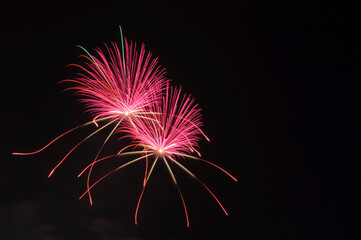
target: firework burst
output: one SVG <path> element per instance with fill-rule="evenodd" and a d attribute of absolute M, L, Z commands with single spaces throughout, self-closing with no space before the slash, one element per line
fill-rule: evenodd
<path fill-rule="evenodd" d="M 116 44 L 112 43 L 110 47 L 106 44 L 107 54 L 99 49 L 95 50 L 99 57 L 89 55 L 80 55 L 88 60 L 85 67 L 75 64 L 71 64 L 68 66 L 75 66 L 81 68 L 84 73 L 79 73 L 79 77 L 75 80 L 65 80 L 61 82 L 73 82 L 77 85 L 66 90 L 76 90 L 76 94 L 81 95 L 81 101 L 85 103 L 88 112 L 96 119 L 104 117 L 109 117 L 118 116 L 127 117 L 133 114 L 138 114 L 143 112 L 145 107 L 152 105 L 161 97 L 161 92 L 165 85 L 164 70 L 157 63 L 157 59 L 152 59 L 149 51 L 147 55 L 143 44 L 139 52 L 136 49 L 136 44 L 131 42 L 129 46 L 125 40 L 125 60 L 122 60 L 122 56 Z"/>

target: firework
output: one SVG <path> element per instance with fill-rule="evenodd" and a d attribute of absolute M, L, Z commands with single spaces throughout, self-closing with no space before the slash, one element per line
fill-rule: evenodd
<path fill-rule="evenodd" d="M 220 167 L 208 161 L 192 155 L 195 151 L 200 157 L 200 152 L 196 150 L 201 135 L 208 139 L 201 129 L 202 124 L 200 110 L 191 97 L 186 95 L 182 95 L 180 89 L 167 87 L 162 102 L 146 107 L 147 116 L 139 117 L 134 120 L 133 125 L 128 122 L 117 130 L 127 133 L 127 136 L 133 139 L 133 143 L 126 147 L 141 147 L 142 151 L 132 151 L 122 153 L 122 149 L 117 155 L 110 156 L 99 160 L 86 167 L 79 175 L 80 176 L 90 167 L 99 162 L 111 157 L 136 154 L 141 154 L 142 156 L 120 166 L 102 177 L 91 186 L 87 190 L 80 198 L 81 198 L 103 179 L 118 170 L 140 160 L 145 159 L 146 167 L 143 184 L 143 188 L 139 198 L 135 213 L 135 224 L 137 224 L 137 215 L 140 204 L 146 185 L 157 162 L 162 160 L 169 172 L 173 182 L 177 187 L 183 204 L 187 225 L 189 228 L 189 221 L 188 214 L 184 198 L 179 187 L 175 176 L 168 162 L 173 163 L 199 182 L 201 183 L 217 202 L 227 216 L 227 212 L 221 203 L 211 190 L 198 178 L 189 170 L 180 163 L 180 160 L 187 158 L 203 161 L 216 167 L 225 173 L 235 181 L 237 181 L 233 176 Z M 153 160 L 152 164 L 148 172 L 148 162 L 151 156 Z"/>
<path fill-rule="evenodd" d="M 86 191 L 81 195 L 80 199 L 87 195 L 92 206 L 91 189 L 109 175 L 141 160 L 145 160 L 145 170 L 142 189 L 135 211 L 135 224 L 137 224 L 137 216 L 143 194 L 154 168 L 158 162 L 163 162 L 167 169 L 173 182 L 177 187 L 184 209 L 187 224 L 189 228 L 189 219 L 185 201 L 175 176 L 169 163 L 181 169 L 201 184 L 213 197 L 226 215 L 228 214 L 224 207 L 212 191 L 197 177 L 180 162 L 189 159 L 205 162 L 217 168 L 226 174 L 235 181 L 237 181 L 232 175 L 217 165 L 201 158 L 198 141 L 203 137 L 209 140 L 202 130 L 201 110 L 190 95 L 183 95 L 180 88 L 170 87 L 169 82 L 165 77 L 165 71 L 158 63 L 157 58 L 152 58 L 152 54 L 146 51 L 143 44 L 138 52 L 136 43 L 124 41 L 121 30 L 121 50 L 114 42 L 109 45 L 105 44 L 105 51 L 98 48 L 94 50 L 96 54 L 92 55 L 84 48 L 79 46 L 85 53 L 79 57 L 85 60 L 83 64 L 68 64 L 81 70 L 75 78 L 61 81 L 73 85 L 65 90 L 74 90 L 75 94 L 79 96 L 92 120 L 65 132 L 37 151 L 25 153 L 12 153 L 16 155 L 29 155 L 39 153 L 64 136 L 82 127 L 94 125 L 98 128 L 79 142 L 67 153 L 51 171 L 47 177 L 51 177 L 54 172 L 75 149 L 84 142 L 109 126 L 112 128 L 100 147 L 93 161 L 80 172 L 79 177 L 87 171 L 87 178 Z M 95 165 L 103 161 L 111 158 L 127 156 L 128 155 L 139 155 L 134 159 L 121 165 L 90 184 L 92 171 Z M 104 146 L 115 133 L 123 133 L 122 139 L 126 137 L 132 139 L 131 143 L 119 150 L 117 154 L 99 158 L 101 152 Z"/>
<path fill-rule="evenodd" d="M 107 50 L 107 54 L 99 49 L 95 50 L 99 57 L 89 55 L 80 55 L 88 60 L 85 67 L 75 64 L 70 64 L 70 66 L 75 66 L 81 68 L 84 73 L 79 73 L 79 77 L 75 80 L 65 80 L 61 82 L 73 82 L 78 85 L 67 89 L 69 90 L 76 90 L 76 94 L 81 95 L 81 101 L 85 103 L 88 112 L 96 119 L 104 117 L 127 117 L 132 114 L 138 114 L 144 111 L 145 107 L 152 105 L 159 100 L 161 92 L 165 84 L 164 71 L 157 63 L 157 59 L 151 59 L 151 53 L 146 54 L 143 43 L 139 53 L 136 49 L 136 44 L 131 42 L 129 46 L 125 40 L 125 60 L 122 60 L 122 56 L 116 44 L 112 43 L 112 47 L 105 45 Z"/>

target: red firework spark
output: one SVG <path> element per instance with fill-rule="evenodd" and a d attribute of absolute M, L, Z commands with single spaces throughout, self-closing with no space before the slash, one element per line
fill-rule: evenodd
<path fill-rule="evenodd" d="M 146 185 L 158 160 L 163 161 L 178 189 L 184 208 L 188 228 L 189 224 L 188 215 L 184 199 L 168 161 L 174 163 L 192 177 L 201 183 L 217 202 L 227 216 L 228 214 L 220 202 L 208 187 L 190 171 L 179 162 L 180 159 L 188 158 L 205 162 L 221 170 L 235 181 L 237 181 L 234 177 L 217 165 L 206 160 L 199 158 L 201 155 L 197 149 L 201 134 L 208 139 L 201 129 L 202 125 L 200 110 L 191 96 L 182 95 L 180 89 L 169 87 L 169 81 L 164 78 L 165 70 L 160 67 L 150 52 L 146 53 L 144 46 L 138 52 L 135 43 L 123 43 L 122 30 L 121 35 L 122 45 L 121 52 L 115 43 L 111 43 L 111 46 L 105 45 L 106 51 L 95 49 L 97 56 L 91 54 L 82 47 L 86 54 L 79 57 L 87 59 L 83 65 L 75 64 L 69 66 L 76 66 L 82 70 L 75 79 L 69 79 L 62 81 L 76 84 L 66 90 L 75 90 L 75 94 L 79 95 L 86 108 L 88 113 L 92 116 L 93 120 L 69 130 L 59 136 L 37 151 L 25 153 L 12 153 L 16 155 L 29 155 L 39 153 L 65 135 L 77 129 L 94 123 L 98 129 L 93 132 L 73 147 L 51 171 L 49 177 L 79 145 L 100 131 L 111 125 L 115 125 L 99 149 L 92 163 L 87 166 L 78 176 L 79 177 L 88 169 L 87 184 L 87 189 L 81 198 L 88 194 L 90 203 L 92 205 L 91 189 L 104 178 L 117 171 L 135 162 L 145 159 L 146 166 L 142 191 L 135 212 L 135 224 L 137 224 L 137 214 Z M 122 165 L 108 173 L 90 185 L 90 178 L 94 165 L 102 161 L 114 157 L 118 157 L 135 154 L 141 154 L 141 156 Z M 133 138 L 133 143 L 120 150 L 117 154 L 98 159 L 103 147 L 115 132 L 125 133 L 127 137 Z M 142 147 L 142 151 L 135 151 L 123 152 L 130 147 Z M 153 162 L 148 172 L 148 160 L 152 156 Z M 98 122 L 109 121 L 99 128 Z M 199 157 L 191 155 L 195 151 Z"/>

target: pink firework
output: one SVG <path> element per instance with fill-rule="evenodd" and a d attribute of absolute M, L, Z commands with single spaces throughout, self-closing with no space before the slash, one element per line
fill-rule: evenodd
<path fill-rule="evenodd" d="M 124 61 L 116 43 L 112 43 L 112 48 L 106 45 L 107 53 L 97 49 L 98 58 L 90 54 L 80 56 L 89 60 L 85 67 L 75 64 L 69 64 L 72 66 L 76 66 L 82 69 L 84 73 L 79 73 L 79 77 L 75 80 L 65 80 L 62 82 L 73 82 L 78 85 L 67 89 L 75 89 L 77 94 L 81 96 L 81 101 L 85 103 L 88 110 L 95 119 L 106 117 L 128 117 L 133 114 L 139 114 L 144 112 L 144 108 L 154 104 L 161 96 L 161 92 L 165 85 L 164 71 L 158 64 L 157 59 L 152 59 L 150 51 L 146 54 L 143 43 L 139 53 L 136 49 L 136 44 L 131 42 L 129 46 L 125 40 L 125 56 Z"/>
<path fill-rule="evenodd" d="M 187 223 L 187 227 L 189 227 L 189 220 L 186 205 L 184 199 L 168 161 L 173 163 L 199 182 L 201 183 L 217 202 L 227 216 L 228 214 L 220 202 L 209 188 L 189 170 L 180 163 L 180 160 L 186 158 L 203 161 L 216 167 L 225 173 L 235 181 L 237 181 L 233 176 L 220 167 L 206 160 L 190 155 L 195 151 L 200 157 L 200 153 L 196 150 L 201 134 L 208 140 L 200 128 L 202 126 L 200 110 L 191 97 L 185 95 L 181 96 L 181 90 L 176 88 L 167 87 L 162 101 L 150 106 L 146 107 L 147 116 L 135 118 L 133 124 L 128 122 L 118 131 L 127 132 L 129 137 L 133 138 L 133 144 L 126 147 L 142 147 L 142 151 L 136 151 L 121 153 L 124 149 L 117 154 L 100 159 L 85 168 L 79 176 L 88 168 L 99 162 L 111 157 L 134 154 L 142 154 L 142 156 L 120 166 L 107 174 L 94 183 L 81 197 L 81 198 L 103 179 L 114 172 L 122 168 L 140 160 L 145 159 L 146 167 L 143 184 L 143 189 L 140 196 L 135 213 L 135 224 L 137 224 L 137 214 L 144 191 L 148 181 L 155 166 L 158 161 L 163 161 L 167 168 L 174 183 L 177 187 L 183 204 Z M 153 162 L 148 172 L 148 158 L 153 157 Z"/>

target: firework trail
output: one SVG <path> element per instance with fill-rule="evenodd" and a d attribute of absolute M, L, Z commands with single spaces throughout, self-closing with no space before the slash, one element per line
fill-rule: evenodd
<path fill-rule="evenodd" d="M 147 117 L 134 119 L 135 128 L 128 122 L 123 125 L 125 126 L 117 130 L 127 133 L 127 136 L 133 139 L 133 143 L 127 147 L 142 147 L 142 151 L 133 151 L 122 153 L 120 152 L 116 155 L 110 156 L 99 160 L 86 167 L 79 175 L 80 176 L 90 167 L 99 162 L 111 157 L 124 155 L 141 154 L 142 156 L 120 166 L 102 177 L 93 184 L 80 198 L 90 191 L 93 187 L 106 177 L 122 168 L 140 160 L 145 159 L 146 167 L 143 184 L 143 188 L 139 198 L 135 213 L 135 224 L 137 224 L 137 217 L 138 211 L 143 194 L 152 172 L 157 162 L 162 160 L 169 172 L 173 182 L 177 187 L 181 198 L 185 213 L 187 225 L 189 228 L 189 221 L 188 214 L 184 198 L 179 187 L 175 176 L 168 162 L 173 163 L 192 177 L 202 184 L 218 203 L 226 215 L 229 215 L 223 206 L 211 190 L 198 178 L 189 170 L 180 163 L 180 160 L 186 158 L 202 161 L 218 168 L 234 180 L 237 181 L 233 176 L 220 167 L 206 160 L 190 155 L 195 152 L 200 156 L 200 153 L 196 150 L 201 134 L 208 140 L 200 128 L 202 126 L 200 110 L 191 97 L 186 95 L 181 95 L 181 89 L 171 87 L 167 87 L 162 102 L 146 107 L 148 113 Z M 154 156 L 152 164 L 148 172 L 148 162 L 150 156 Z"/>

